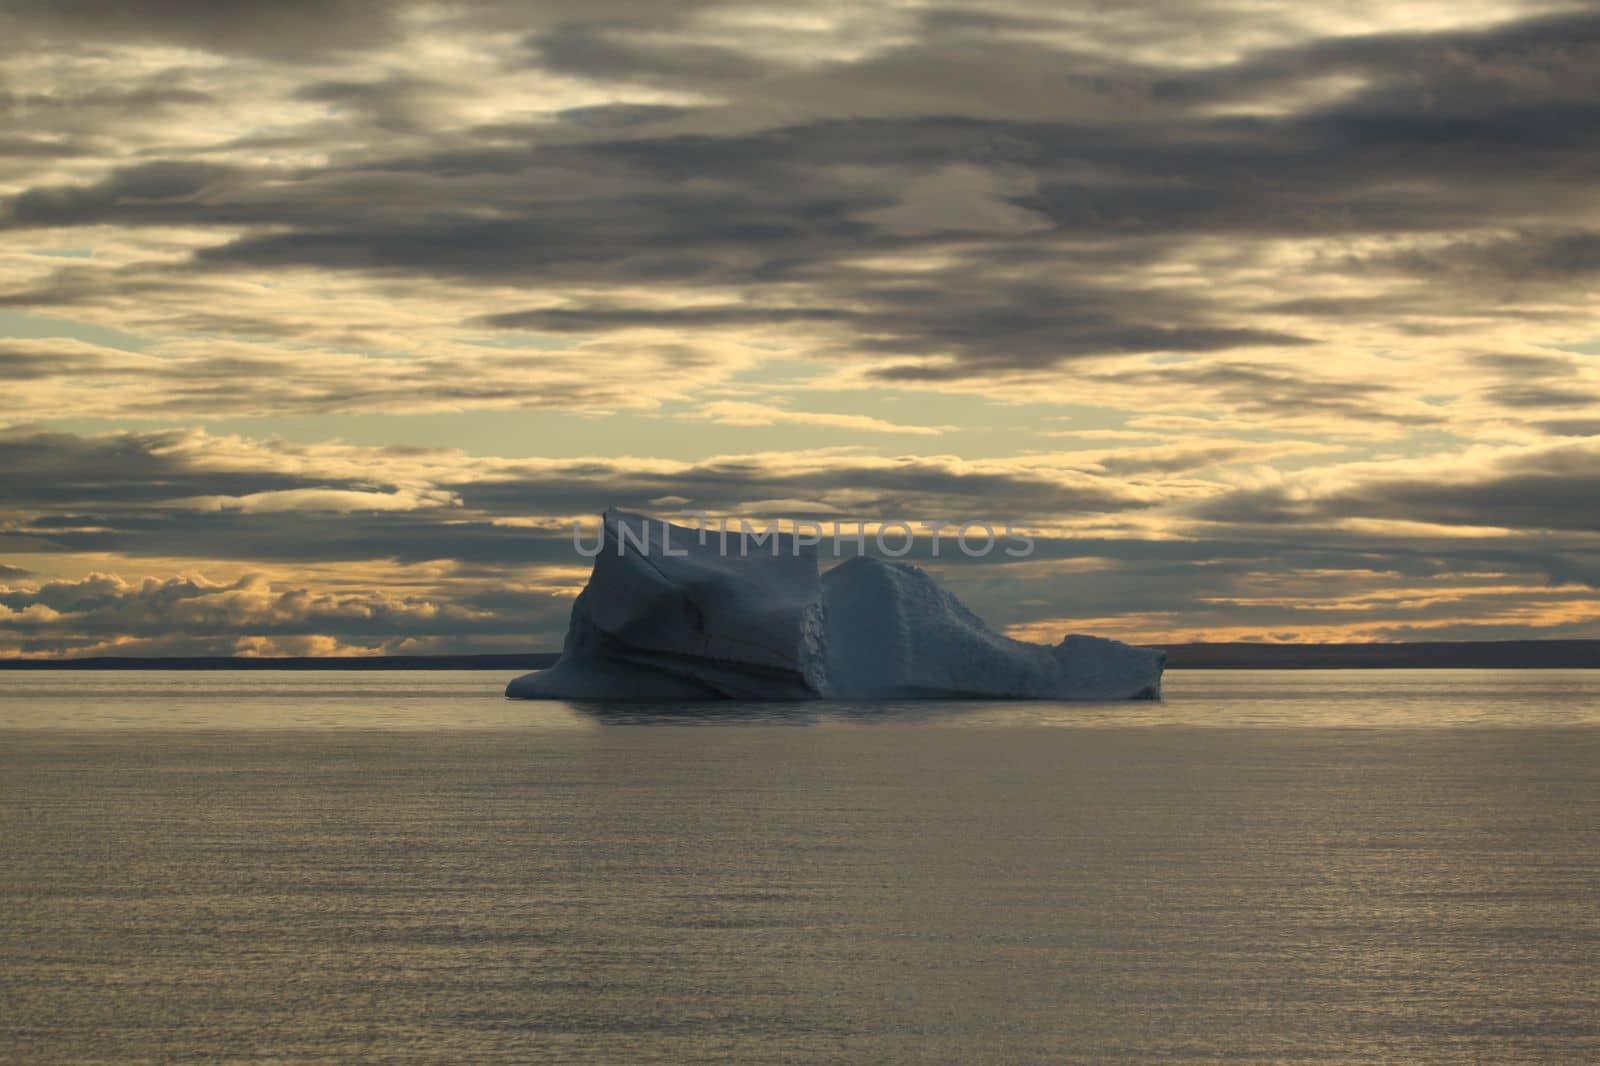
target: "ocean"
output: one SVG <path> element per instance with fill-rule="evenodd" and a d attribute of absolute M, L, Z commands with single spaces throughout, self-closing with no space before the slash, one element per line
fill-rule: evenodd
<path fill-rule="evenodd" d="M 0 1062 L 838 1062 L 975 1063 L 1253 1062 L 1562 1063 L 1600 1060 L 1600 671 L 1171 671 L 1160 703 L 606 706 L 504 701 L 496 672 L 11 672 L 0 680 Z"/>

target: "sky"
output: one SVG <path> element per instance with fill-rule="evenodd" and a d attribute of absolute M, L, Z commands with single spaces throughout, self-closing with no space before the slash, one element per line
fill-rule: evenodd
<path fill-rule="evenodd" d="M 1084 631 L 1138 642 L 1600 638 L 1600 6 L 1492 0 L 1041 3 L 491 2 L 22 0 L 0 7 L 0 655 L 341 654 L 556 650 L 590 564 L 573 549 L 572 526 L 611 505 L 666 516 L 687 509 L 740 518 L 1014 522 L 1034 538 L 1033 555 L 969 558 L 922 535 L 912 555 L 998 628 L 1031 640 Z"/>

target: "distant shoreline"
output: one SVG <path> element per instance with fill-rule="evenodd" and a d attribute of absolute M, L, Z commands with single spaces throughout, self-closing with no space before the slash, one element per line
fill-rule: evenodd
<path fill-rule="evenodd" d="M 1431 669 L 1489 668 L 1496 669 L 1535 668 L 1600 668 L 1600 640 L 1533 640 L 1521 641 L 1300 644 L 1206 643 L 1175 645 L 1152 645 L 1168 651 L 1168 669 L 1351 669 L 1390 668 Z"/>
<path fill-rule="evenodd" d="M 508 653 L 500 654 L 377 656 L 269 657 L 94 657 L 57 659 L 0 658 L 0 670 L 64 669 L 69 670 L 122 669 L 202 670 L 382 670 L 541 669 L 553 664 L 559 657 L 558 653 Z"/>
<path fill-rule="evenodd" d="M 1206 643 L 1150 646 L 1168 651 L 1168 669 L 1247 669 L 1496 668 L 1600 668 L 1600 640 L 1305 644 Z M 327 657 L 94 657 L 59 659 L 0 658 L 0 670 L 532 670 L 549 666 L 559 657 L 557 653 L 504 653 L 496 654 Z"/>

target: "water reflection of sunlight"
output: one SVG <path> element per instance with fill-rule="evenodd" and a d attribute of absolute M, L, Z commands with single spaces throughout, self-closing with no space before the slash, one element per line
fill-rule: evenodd
<path fill-rule="evenodd" d="M 504 676 L 482 671 L 363 672 L 359 673 L 102 671 L 18 673 L 0 695 L 0 730 L 226 730 L 343 729 L 385 731 L 586 731 L 625 726 L 801 726 L 826 729 L 915 728 L 963 729 L 1152 727 L 1409 729 L 1600 726 L 1600 670 L 1408 670 L 1228 671 L 1170 671 L 1162 701 L 1093 702 L 999 701 L 593 703 L 504 699 Z"/>

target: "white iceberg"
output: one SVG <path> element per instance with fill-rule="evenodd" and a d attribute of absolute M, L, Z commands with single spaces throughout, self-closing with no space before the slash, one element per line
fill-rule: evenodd
<path fill-rule="evenodd" d="M 767 541 L 690 529 L 627 512 L 607 511 L 602 520 L 604 536 L 589 582 L 575 601 L 561 659 L 554 665 L 511 681 L 505 694 L 528 699 L 663 701 L 722 699 L 757 700 L 1025 699 L 1098 700 L 1159 698 L 1164 652 L 1073 634 L 1054 647 L 1023 642 L 997 634 L 918 567 L 858 556 L 819 575 L 815 547 L 782 533 Z"/>

